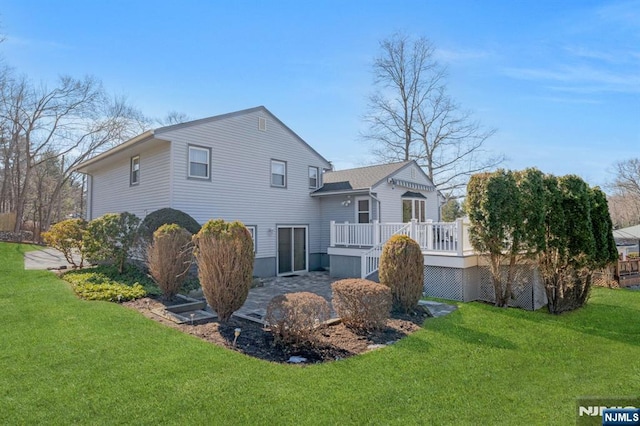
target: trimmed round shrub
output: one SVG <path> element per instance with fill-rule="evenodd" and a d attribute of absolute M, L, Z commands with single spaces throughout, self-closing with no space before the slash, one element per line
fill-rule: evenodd
<path fill-rule="evenodd" d="M 69 219 L 57 223 L 52 226 L 49 231 L 42 234 L 45 243 L 63 253 L 65 260 L 75 268 L 82 268 L 84 260 L 84 248 L 83 243 L 84 233 L 88 223 L 82 219 Z M 73 255 L 77 253 L 80 254 L 79 265 Z"/>
<path fill-rule="evenodd" d="M 228 222 L 219 219 L 208 221 L 193 238 L 195 247 L 194 252 L 198 267 L 198 275 L 203 292 L 208 303 L 217 314 L 221 322 L 226 322 L 245 302 L 252 284 L 254 258 L 253 241 L 247 228 L 240 222 Z"/>
<path fill-rule="evenodd" d="M 193 250 L 191 246 L 191 233 L 178 225 L 174 224 L 166 224 L 159 227 L 153 234 L 153 240 L 147 250 L 147 264 L 149 272 L 162 292 L 164 297 L 171 300 L 178 292 L 185 281 L 192 262 L 193 254 Z"/>
<path fill-rule="evenodd" d="M 354 329 L 366 331 L 384 328 L 390 312 L 392 306 L 392 297 L 390 288 L 384 285 L 365 279 L 346 279 L 337 281 L 332 284 L 332 304 L 334 309 L 345 325 Z"/>
<path fill-rule="evenodd" d="M 417 306 L 423 291 L 423 255 L 418 243 L 406 235 L 394 235 L 384 245 L 380 259 L 379 274 L 380 283 L 390 287 L 393 299 L 393 309 L 407 313 L 413 311 Z"/>
<path fill-rule="evenodd" d="M 330 318 L 330 310 L 328 302 L 321 296 L 308 292 L 286 293 L 275 297 L 268 304 L 265 320 L 274 336 L 275 343 L 288 346 L 305 345 L 313 345 L 315 341 L 314 331 Z"/>
<path fill-rule="evenodd" d="M 162 208 L 147 215 L 143 220 L 140 227 L 140 236 L 148 241 L 152 239 L 154 232 L 161 226 L 167 224 L 175 224 L 185 229 L 192 234 L 196 234 L 200 231 L 201 226 L 193 217 L 182 211 L 170 208 Z"/>

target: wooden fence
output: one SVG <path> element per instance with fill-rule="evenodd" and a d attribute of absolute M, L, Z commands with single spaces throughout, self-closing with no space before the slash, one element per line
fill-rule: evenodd
<path fill-rule="evenodd" d="M 635 285 L 640 285 L 640 259 L 636 258 L 637 259 L 629 259 L 622 261 L 618 261 L 617 267 L 615 273 L 615 275 L 618 280 L 620 287 L 623 287 Z"/>
<path fill-rule="evenodd" d="M 0 213 L 0 231 L 5 232 L 11 232 L 14 230 L 16 219 L 16 213 Z"/>

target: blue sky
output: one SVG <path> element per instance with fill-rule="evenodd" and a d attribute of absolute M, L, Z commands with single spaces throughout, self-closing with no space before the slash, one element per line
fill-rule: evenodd
<path fill-rule="evenodd" d="M 482 124 L 499 130 L 487 143 L 487 149 L 507 155 L 506 167 L 517 169 L 533 166 L 554 174 L 576 173 L 592 184 L 602 184 L 613 177 L 609 172 L 614 162 L 640 156 L 640 1 L 429 1 L 425 0 L 353 1 L 127 1 L 19 1 L 3 1 L 0 18 L 6 40 L 0 47 L 5 62 L 36 81 L 51 85 L 60 74 L 80 77 L 89 73 L 101 79 L 110 92 L 124 96 L 147 115 L 161 117 L 171 110 L 182 111 L 194 119 L 264 105 L 340 169 L 372 163 L 368 145 L 360 139 L 369 94 L 373 91 L 371 65 L 378 52 L 378 42 L 396 31 L 427 37 L 436 45 L 438 58 L 449 70 L 448 89 L 462 107 L 473 111 Z"/>

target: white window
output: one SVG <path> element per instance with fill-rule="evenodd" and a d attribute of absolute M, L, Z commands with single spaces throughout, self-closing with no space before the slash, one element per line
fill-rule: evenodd
<path fill-rule="evenodd" d="M 256 226 L 252 225 L 247 226 L 246 224 L 245 226 L 248 230 L 250 232 L 253 243 L 254 253 L 257 252 L 256 234 L 257 234 Z"/>
<path fill-rule="evenodd" d="M 277 187 L 286 187 L 286 162 L 277 160 L 271 160 L 271 185 Z"/>
<path fill-rule="evenodd" d="M 318 180 L 319 175 L 319 171 L 317 167 L 309 167 L 309 188 L 314 189 L 318 188 L 319 184 L 319 178 Z"/>
<path fill-rule="evenodd" d="M 370 203 L 368 198 L 362 198 L 360 199 L 356 199 L 356 211 L 357 223 L 370 223 Z"/>
<path fill-rule="evenodd" d="M 192 178 L 210 179 L 210 149 L 201 147 L 189 146 L 189 167 L 188 176 Z"/>
<path fill-rule="evenodd" d="M 419 199 L 403 198 L 402 202 L 403 204 L 403 210 L 402 212 L 403 222 L 408 222 L 415 219 L 420 222 L 426 222 L 426 199 Z"/>
<path fill-rule="evenodd" d="M 140 175 L 140 158 L 139 156 L 135 156 L 131 158 L 130 167 L 130 185 L 136 185 L 139 183 Z"/>

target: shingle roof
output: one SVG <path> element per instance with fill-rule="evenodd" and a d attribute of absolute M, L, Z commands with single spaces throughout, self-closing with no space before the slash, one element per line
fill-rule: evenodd
<path fill-rule="evenodd" d="M 636 240 L 640 239 L 640 225 L 636 225 L 630 227 L 618 229 L 613 231 L 613 235 L 616 240 Z"/>
<path fill-rule="evenodd" d="M 401 162 L 379 165 L 336 171 L 326 172 L 323 176 L 324 186 L 315 192 L 323 192 L 352 189 L 354 190 L 371 188 L 374 185 L 408 164 L 410 161 Z"/>

